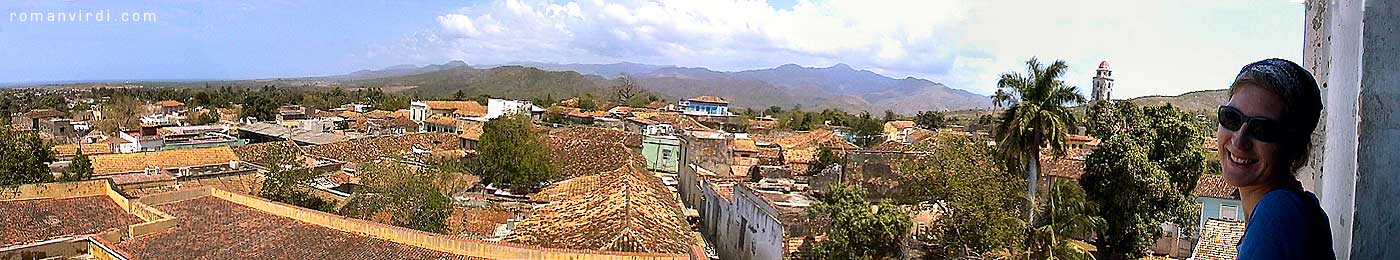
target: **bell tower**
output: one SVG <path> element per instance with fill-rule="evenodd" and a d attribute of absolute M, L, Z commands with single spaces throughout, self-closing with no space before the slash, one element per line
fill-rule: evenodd
<path fill-rule="evenodd" d="M 1091 102 L 1102 100 L 1108 101 L 1111 100 L 1111 93 L 1113 84 L 1113 80 L 1111 77 L 1111 71 L 1107 62 L 1108 61 L 1102 61 L 1097 68 L 1096 74 L 1093 78 L 1093 85 Z"/>

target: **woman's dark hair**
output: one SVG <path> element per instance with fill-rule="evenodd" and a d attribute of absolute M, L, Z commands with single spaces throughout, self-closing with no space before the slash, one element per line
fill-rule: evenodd
<path fill-rule="evenodd" d="M 1318 123 L 1322 108 L 1322 104 L 1318 86 L 1310 72 L 1295 63 L 1282 59 L 1272 58 L 1251 63 L 1242 68 L 1229 90 L 1229 95 L 1233 96 L 1241 85 L 1256 85 L 1283 98 L 1284 110 L 1279 119 L 1289 134 L 1279 142 L 1281 159 L 1290 162 L 1290 173 L 1295 174 L 1308 160 L 1312 134 Z"/>

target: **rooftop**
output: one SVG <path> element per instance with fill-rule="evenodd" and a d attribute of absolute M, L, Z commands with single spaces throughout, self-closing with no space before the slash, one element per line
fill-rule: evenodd
<path fill-rule="evenodd" d="M 435 110 L 452 110 L 455 115 L 467 117 L 481 117 L 486 116 L 488 111 L 487 106 L 482 105 L 474 101 L 425 101 L 429 108 Z"/>
<path fill-rule="evenodd" d="M 1203 223 L 1200 240 L 1198 240 L 1192 258 L 1202 260 L 1219 260 L 1236 259 L 1237 253 L 1237 245 L 1244 234 L 1245 226 L 1243 222 L 1237 221 L 1231 221 L 1212 218 Z"/>
<path fill-rule="evenodd" d="M 337 230 L 272 214 L 213 196 L 203 196 L 195 198 L 154 205 L 158 209 L 175 217 L 180 223 L 169 230 L 118 242 L 115 246 L 128 253 L 128 257 L 134 259 L 271 259 L 275 258 L 300 259 L 487 259 L 441 252 Z"/>
<path fill-rule="evenodd" d="M 179 168 L 228 163 L 239 159 L 229 147 L 213 147 L 209 148 L 179 149 L 149 152 L 118 154 L 109 154 L 95 155 L 91 157 L 94 175 L 100 175 L 135 172 L 141 172 L 148 167 L 173 168 Z"/>
<path fill-rule="evenodd" d="M 701 102 L 721 104 L 728 104 L 729 102 L 722 98 L 715 96 L 698 96 L 691 98 L 687 99 L 687 101 Z"/>
<path fill-rule="evenodd" d="M 164 100 L 162 101 L 156 102 L 155 105 L 162 107 L 173 107 L 184 106 L 185 104 L 181 102 L 172 100 Z"/>
<path fill-rule="evenodd" d="M 1236 188 L 1228 184 L 1221 175 L 1205 174 L 1198 179 L 1198 183 L 1193 194 L 1199 197 L 1208 197 L 1239 200 L 1240 198 Z"/>
<path fill-rule="evenodd" d="M 100 195 L 67 198 L 16 200 L 0 201 L 0 217 L 0 228 L 6 232 L 0 232 L 0 247 L 29 243 L 62 236 L 94 234 L 111 229 L 125 228 L 129 225 L 144 222 L 135 216 L 127 213 L 109 197 Z"/>
<path fill-rule="evenodd" d="M 630 252 L 686 254 L 690 252 L 695 238 L 682 214 L 682 208 L 675 194 L 666 188 L 659 179 L 646 171 L 640 155 L 634 155 L 632 159 L 624 161 L 623 166 L 614 170 L 574 178 L 556 183 L 533 195 L 532 199 L 551 202 L 532 211 L 525 220 L 516 225 L 512 241 L 549 247 Z"/>
<path fill-rule="evenodd" d="M 461 149 L 460 139 L 455 134 L 445 133 L 415 133 L 398 136 L 386 136 L 370 137 L 303 147 L 303 151 L 311 155 L 333 159 L 344 162 L 359 162 L 384 156 L 410 156 L 414 147 L 432 151 Z"/>

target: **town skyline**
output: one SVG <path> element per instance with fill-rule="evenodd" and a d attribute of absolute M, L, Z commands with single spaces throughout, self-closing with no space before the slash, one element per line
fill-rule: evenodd
<path fill-rule="evenodd" d="M 0 54 L 12 59 L 0 68 L 17 73 L 0 76 L 3 83 L 140 79 L 249 79 L 331 75 L 404 64 L 425 65 L 457 60 L 476 65 L 528 62 L 606 64 L 624 62 L 739 71 L 795 64 L 807 67 L 825 67 L 842 63 L 895 78 L 918 77 L 982 95 L 993 94 L 997 74 L 1022 69 L 1021 61 L 1033 56 L 1046 60 L 1065 59 L 1070 65 L 1066 81 L 1082 89 L 1090 86 L 1095 64 L 1107 60 L 1117 69 L 1118 97 L 1126 98 L 1224 88 L 1239 65 L 1267 57 L 1301 60 L 1301 32 L 1287 29 L 1301 27 L 1303 5 L 1292 1 L 1207 3 L 1076 1 L 1067 3 L 935 1 L 863 3 L 838 1 L 751 1 L 691 3 L 621 2 L 617 3 L 504 1 L 349 4 L 332 13 L 320 12 L 337 4 L 328 2 L 220 4 L 22 2 L 0 8 L 0 35 L 12 40 L 0 42 Z M 155 22 L 73 22 L 17 21 L 26 13 L 60 13 L 81 11 L 154 13 Z M 1028 31 L 1015 24 L 1046 23 L 1048 27 Z"/>

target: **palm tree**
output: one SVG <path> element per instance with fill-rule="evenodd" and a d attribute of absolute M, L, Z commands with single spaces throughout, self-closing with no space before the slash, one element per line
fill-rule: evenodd
<path fill-rule="evenodd" d="M 1026 74 L 1011 72 L 1003 73 L 997 83 L 999 91 L 1006 91 L 997 99 L 1008 105 L 1007 110 L 1002 113 L 995 133 L 1000 156 L 1007 162 L 1020 165 L 1011 165 L 1011 169 L 1027 169 L 1028 197 L 1030 203 L 1027 209 L 1028 223 L 1034 223 L 1038 173 L 1039 151 L 1041 147 L 1048 147 L 1055 157 L 1065 156 L 1066 150 L 1065 140 L 1068 133 L 1075 125 L 1074 118 L 1068 106 L 1083 103 L 1085 99 L 1076 88 L 1059 79 L 1067 70 L 1067 66 L 1063 60 L 1057 60 L 1047 67 L 1042 65 L 1035 57 L 1026 62 L 1027 68 Z"/>

